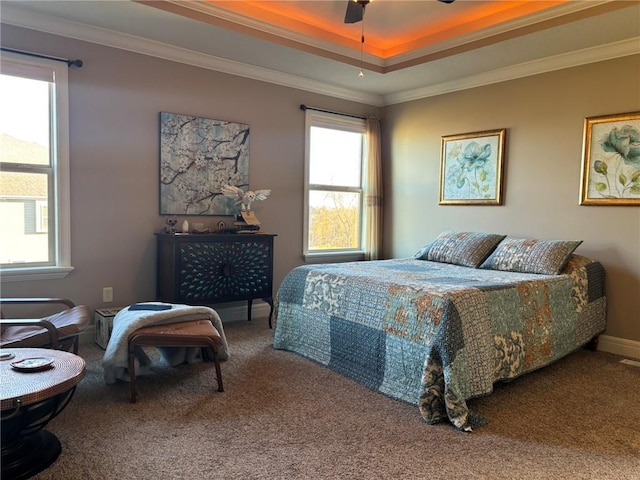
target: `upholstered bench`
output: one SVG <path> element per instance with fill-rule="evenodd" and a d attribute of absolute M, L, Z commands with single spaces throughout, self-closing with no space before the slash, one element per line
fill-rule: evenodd
<path fill-rule="evenodd" d="M 196 320 L 160 325 L 155 325 L 138 329 L 131 333 L 128 339 L 129 369 L 131 390 L 130 397 L 130 402 L 135 404 L 137 391 L 135 380 L 136 376 L 135 371 L 134 351 L 136 346 L 173 347 L 202 347 L 203 361 L 205 357 L 206 347 L 213 349 L 215 367 L 219 392 L 224 392 L 217 347 L 222 341 L 221 337 L 218 331 L 209 320 Z"/>

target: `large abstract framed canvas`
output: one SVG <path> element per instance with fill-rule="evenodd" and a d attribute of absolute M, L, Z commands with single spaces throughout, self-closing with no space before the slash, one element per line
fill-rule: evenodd
<path fill-rule="evenodd" d="M 444 136 L 443 135 L 441 145 L 440 186 L 439 204 L 444 205 L 455 204 L 502 205 L 503 183 L 502 177 L 504 162 L 504 154 L 506 135 L 506 128 L 496 130 Z"/>
<path fill-rule="evenodd" d="M 584 124 L 584 133 L 580 205 L 640 205 L 640 112 L 586 118 Z"/>
<path fill-rule="evenodd" d="M 160 214 L 173 215 L 233 215 L 237 209 L 232 200 L 221 193 L 221 185 L 230 185 L 245 189 L 249 187 L 249 125 L 172 113 L 160 112 Z"/>

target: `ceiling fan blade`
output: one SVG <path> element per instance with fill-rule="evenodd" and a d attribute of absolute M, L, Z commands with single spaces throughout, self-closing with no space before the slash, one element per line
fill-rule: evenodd
<path fill-rule="evenodd" d="M 348 24 L 353 23 L 359 22 L 363 20 L 364 12 L 366 5 L 370 3 L 370 0 L 348 0 L 347 5 L 344 22 Z M 456 0 L 438 0 L 439 2 L 450 4 Z"/>
<path fill-rule="evenodd" d="M 362 21 L 364 12 L 364 5 L 361 4 L 352 0 L 348 0 L 348 3 L 345 15 L 344 23 L 356 23 Z"/>

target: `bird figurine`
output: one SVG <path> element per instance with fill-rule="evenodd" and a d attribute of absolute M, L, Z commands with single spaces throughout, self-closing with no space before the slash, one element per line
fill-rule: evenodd
<path fill-rule="evenodd" d="M 251 202 L 258 200 L 263 201 L 270 195 L 271 191 L 270 189 L 251 191 L 244 191 L 237 186 L 223 185 L 221 189 L 222 194 L 227 197 L 235 200 L 235 205 L 241 205 L 241 211 L 250 211 Z"/>

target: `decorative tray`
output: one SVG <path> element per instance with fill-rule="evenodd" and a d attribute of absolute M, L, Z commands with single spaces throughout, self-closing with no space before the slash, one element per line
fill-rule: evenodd
<path fill-rule="evenodd" d="M 36 372 L 49 369 L 53 366 L 54 359 L 50 357 L 32 357 L 19 360 L 11 363 L 12 368 L 19 371 L 24 372 Z"/>

